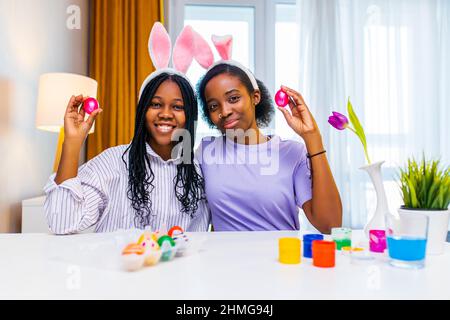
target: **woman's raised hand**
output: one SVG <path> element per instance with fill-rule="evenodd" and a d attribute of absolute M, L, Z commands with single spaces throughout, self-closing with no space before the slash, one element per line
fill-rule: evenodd
<path fill-rule="evenodd" d="M 285 91 L 288 96 L 293 99 L 289 99 L 289 105 L 291 112 L 281 107 L 277 108 L 283 113 L 288 124 L 292 129 L 304 139 L 305 139 L 310 135 L 316 134 L 320 134 L 319 129 L 314 118 L 308 108 L 301 94 L 298 92 L 285 86 L 281 86 L 282 90 Z"/>
<path fill-rule="evenodd" d="M 82 145 L 94 123 L 96 118 L 103 110 L 100 108 L 96 110 L 85 120 L 85 112 L 83 108 L 79 108 L 86 98 L 81 95 L 77 96 L 72 96 L 67 106 L 66 112 L 64 118 L 64 127 L 65 141 L 72 143 L 78 143 Z"/>

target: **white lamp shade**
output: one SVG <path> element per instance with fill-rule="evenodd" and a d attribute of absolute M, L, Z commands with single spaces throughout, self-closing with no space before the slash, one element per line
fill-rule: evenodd
<path fill-rule="evenodd" d="M 60 73 L 50 73 L 41 75 L 39 82 L 39 88 L 37 108 L 36 119 L 36 127 L 41 130 L 55 132 L 59 132 L 64 125 L 64 117 L 67 106 L 70 99 L 74 94 L 76 96 L 81 95 L 96 98 L 98 85 L 96 81 L 88 77 L 76 74 Z M 89 133 L 94 133 L 94 124 Z"/>

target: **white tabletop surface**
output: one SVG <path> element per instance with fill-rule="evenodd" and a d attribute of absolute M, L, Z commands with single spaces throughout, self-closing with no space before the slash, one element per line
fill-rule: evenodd
<path fill-rule="evenodd" d="M 118 249 L 118 233 L 108 234 L 87 234 L 71 236 L 57 236 L 41 234 L 0 235 L 0 299 L 180 299 L 374 299 L 450 299 L 450 244 L 446 244 L 445 255 L 427 257 L 425 268 L 420 270 L 407 270 L 391 267 L 381 259 L 369 264 L 357 265 L 351 263 L 350 259 L 337 252 L 336 268 L 324 269 L 313 267 L 310 259 L 303 259 L 300 265 L 283 265 L 278 262 L 278 238 L 286 236 L 300 236 L 299 232 L 258 232 L 224 233 L 209 233 L 191 234 L 192 239 L 201 238 L 207 239 L 199 253 L 186 257 L 182 257 L 131 273 L 120 270 L 117 263 Z M 353 231 L 354 243 L 362 237 L 362 231 Z"/>

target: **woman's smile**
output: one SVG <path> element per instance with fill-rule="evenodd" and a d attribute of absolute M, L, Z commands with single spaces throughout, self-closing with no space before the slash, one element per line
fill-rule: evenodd
<path fill-rule="evenodd" d="M 239 123 L 239 119 L 229 119 L 225 121 L 223 127 L 225 129 L 231 129 L 235 128 L 238 124 Z"/>
<path fill-rule="evenodd" d="M 160 122 L 154 124 L 157 132 L 160 134 L 172 134 L 173 132 L 177 127 L 176 125 L 170 123 L 166 123 Z"/>

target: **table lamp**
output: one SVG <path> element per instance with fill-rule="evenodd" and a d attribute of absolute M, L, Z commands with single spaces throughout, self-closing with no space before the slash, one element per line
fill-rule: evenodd
<path fill-rule="evenodd" d="M 80 95 L 96 98 L 98 85 L 96 81 L 88 77 L 76 74 L 62 73 L 50 73 L 41 75 L 39 82 L 39 87 L 36 118 L 36 129 L 53 132 L 58 132 L 59 136 L 53 169 L 53 173 L 57 171 L 61 155 L 64 138 L 64 117 L 68 102 L 73 95 L 77 96 Z M 93 133 L 95 128 L 95 123 L 90 130 L 89 134 Z"/>

